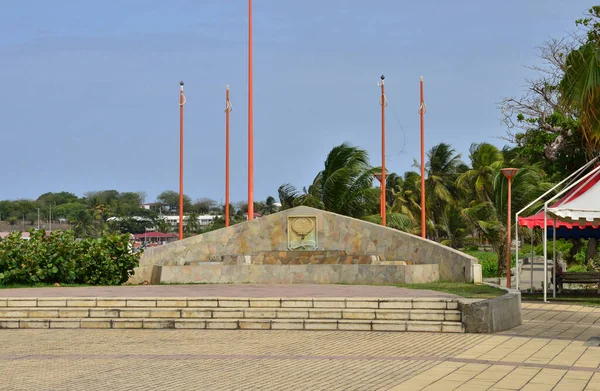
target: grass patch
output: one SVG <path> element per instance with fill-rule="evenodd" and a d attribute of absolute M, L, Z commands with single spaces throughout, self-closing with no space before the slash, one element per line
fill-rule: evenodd
<path fill-rule="evenodd" d="M 0 289 L 4 289 L 27 288 L 50 288 L 57 287 L 53 284 L 39 283 L 30 285 L 20 284 L 10 284 L 4 285 L 0 284 Z M 88 287 L 92 285 L 80 284 L 60 284 L 59 288 L 60 287 Z"/>
<path fill-rule="evenodd" d="M 506 292 L 497 288 L 482 284 L 481 284 L 446 282 L 437 282 L 433 283 L 411 284 L 401 284 L 397 287 L 412 289 L 421 289 L 437 291 L 452 294 L 466 298 L 470 298 L 485 299 L 497 297 L 502 295 Z"/>
<path fill-rule="evenodd" d="M 552 298 L 552 293 L 548 293 L 547 297 L 552 303 L 563 304 L 577 305 L 588 306 L 600 307 L 600 295 L 596 295 L 590 294 L 586 296 L 586 295 L 582 293 L 576 294 L 557 294 L 556 300 Z M 543 302 L 543 293 L 536 293 L 532 294 L 526 293 L 522 293 L 522 302 Z"/>

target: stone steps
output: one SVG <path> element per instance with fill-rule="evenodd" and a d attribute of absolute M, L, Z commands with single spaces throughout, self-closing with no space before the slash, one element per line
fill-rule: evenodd
<path fill-rule="evenodd" d="M 347 320 L 312 319 L 186 319 L 112 318 L 53 318 L 49 319 L 39 318 L 0 318 L 0 329 L 194 329 L 233 330 L 237 329 L 248 330 L 323 330 L 358 331 L 431 332 L 464 333 L 464 328 L 461 322 L 421 321 Z"/>
<path fill-rule="evenodd" d="M 464 332 L 457 300 L 453 299 L 419 299 L 402 298 L 398 299 L 334 298 L 142 298 L 90 298 L 72 297 L 68 298 L 0 298 L 0 328 L 156 328 L 242 329 L 339 330 Z"/>

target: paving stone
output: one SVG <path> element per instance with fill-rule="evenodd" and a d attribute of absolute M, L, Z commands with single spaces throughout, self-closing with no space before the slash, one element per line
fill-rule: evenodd
<path fill-rule="evenodd" d="M 312 319 L 341 319 L 342 317 L 342 310 L 330 309 L 313 309 L 309 310 L 309 318 Z"/>
<path fill-rule="evenodd" d="M 407 331 L 420 332 L 442 332 L 442 326 L 441 322 L 429 322 L 411 321 L 407 321 Z"/>
<path fill-rule="evenodd" d="M 45 329 L 49 328 L 50 322 L 49 320 L 33 319 L 21 319 L 19 323 L 20 328 Z"/>
<path fill-rule="evenodd" d="M 96 305 L 96 298 L 84 299 L 68 298 L 67 301 L 67 307 L 95 307 Z"/>
<path fill-rule="evenodd" d="M 5 308 L 0 308 L 0 318 L 27 318 L 28 316 L 29 310 L 27 309 Z"/>
<path fill-rule="evenodd" d="M 112 326 L 112 321 L 109 319 L 81 319 L 80 322 L 80 327 L 86 329 L 110 329 Z"/>
<path fill-rule="evenodd" d="M 271 328 L 274 330 L 303 330 L 304 328 L 304 321 L 302 320 L 293 320 L 289 319 L 291 320 L 272 320 L 271 323 Z"/>
<path fill-rule="evenodd" d="M 59 316 L 59 310 L 57 309 L 39 309 L 35 308 L 37 309 L 30 309 L 27 313 L 26 317 L 33 318 L 58 318 Z"/>
<path fill-rule="evenodd" d="M 312 308 L 313 306 L 313 300 L 311 299 L 281 299 L 281 307 L 288 308 L 292 307 L 293 308 Z"/>
<path fill-rule="evenodd" d="M 175 320 L 174 323 L 175 329 L 206 329 L 206 321 L 204 320 L 190 319 L 183 319 L 179 320 Z"/>
<path fill-rule="evenodd" d="M 206 328 L 209 329 L 218 329 L 222 330 L 227 329 L 238 329 L 239 327 L 238 320 L 218 320 L 215 319 L 211 320 L 207 320 L 206 323 Z"/>
<path fill-rule="evenodd" d="M 348 321 L 340 320 L 338 323 L 338 330 L 361 331 L 369 331 L 373 328 L 371 322 L 352 321 Z"/>
<path fill-rule="evenodd" d="M 366 299 L 355 299 L 349 298 L 347 299 L 346 300 L 346 308 L 354 308 L 371 309 L 371 308 L 375 309 L 379 308 L 379 301 L 374 299 L 370 300 Z"/>
<path fill-rule="evenodd" d="M 18 319 L 10 320 L 4 319 L 0 319 L 0 329 L 10 329 L 19 328 L 19 321 Z"/>
<path fill-rule="evenodd" d="M 126 306 L 129 307 L 156 307 L 157 305 L 157 300 L 155 299 L 148 299 L 128 298 L 126 301 Z"/>
<path fill-rule="evenodd" d="M 379 303 L 379 308 L 384 309 L 412 309 L 412 301 L 411 299 L 405 300 L 391 300 L 381 299 Z"/>
<path fill-rule="evenodd" d="M 277 310 L 273 308 L 273 309 L 256 308 L 254 309 L 245 309 L 243 312 L 243 318 L 264 319 L 275 319 L 277 316 Z"/>
<path fill-rule="evenodd" d="M 89 317 L 92 318 L 118 318 L 119 316 L 119 310 L 117 309 L 90 309 L 89 312 Z"/>
<path fill-rule="evenodd" d="M 143 319 L 143 323 L 142 324 L 144 329 L 174 329 L 175 327 L 175 320 L 173 319 L 168 320 L 160 319 Z"/>
<path fill-rule="evenodd" d="M 38 298 L 37 301 L 37 306 L 40 307 L 66 307 L 66 298 Z"/>
<path fill-rule="evenodd" d="M 7 307 L 36 307 L 37 305 L 37 299 L 33 298 L 8 298 L 7 303 Z"/>
<path fill-rule="evenodd" d="M 188 307 L 196 307 L 207 308 L 218 307 L 218 299 L 214 298 L 215 299 L 188 299 Z"/>
<path fill-rule="evenodd" d="M 184 318 L 212 318 L 212 310 L 206 309 L 191 309 L 187 308 L 189 309 L 182 309 L 181 312 L 181 317 Z"/>
<path fill-rule="evenodd" d="M 85 318 L 89 317 L 89 309 L 80 308 L 61 308 L 57 311 L 59 312 L 59 317 L 62 318 Z"/>
<path fill-rule="evenodd" d="M 112 327 L 116 329 L 139 329 L 143 328 L 143 321 L 140 319 L 135 320 L 131 319 L 113 319 L 112 322 Z"/>
<path fill-rule="evenodd" d="M 274 308 L 281 307 L 281 299 L 252 299 L 252 297 L 249 301 L 250 303 L 250 307 L 270 308 Z"/>
<path fill-rule="evenodd" d="M 375 311 L 373 310 L 344 310 L 343 309 L 342 314 L 343 319 L 375 319 Z"/>
<path fill-rule="evenodd" d="M 239 321 L 239 325 L 240 329 L 257 330 L 270 330 L 271 328 L 271 323 L 270 321 L 258 320 L 240 319 Z"/>
<path fill-rule="evenodd" d="M 51 319 L 50 322 L 50 328 L 63 329 L 76 329 L 80 328 L 81 324 L 80 320 L 62 319 Z"/>
<path fill-rule="evenodd" d="M 327 321 L 329 320 L 305 320 L 304 324 L 304 328 L 307 330 L 336 330 L 337 328 L 337 321 L 333 320 Z"/>
<path fill-rule="evenodd" d="M 150 317 L 153 318 L 173 318 L 171 319 L 181 318 L 181 310 L 179 309 L 151 309 L 150 312 Z"/>
<path fill-rule="evenodd" d="M 121 299 L 117 298 L 98 298 L 96 304 L 97 307 L 106 307 L 119 308 L 126 307 L 128 301 L 124 298 Z"/>
<path fill-rule="evenodd" d="M 247 298 L 237 298 L 235 299 L 219 299 L 218 301 L 218 305 L 219 307 L 228 308 L 246 308 L 250 306 L 249 303 L 249 299 Z"/>

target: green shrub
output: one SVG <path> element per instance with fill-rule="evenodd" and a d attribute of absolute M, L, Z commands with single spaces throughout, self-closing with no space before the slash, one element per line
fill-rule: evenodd
<path fill-rule="evenodd" d="M 106 235 L 97 239 L 76 240 L 72 232 L 53 232 L 50 236 L 46 236 L 43 230 L 37 231 L 31 230 L 29 240 L 22 240 L 20 232 L 11 234 L 0 242 L 0 285 L 13 284 L 29 285 L 43 283 L 49 284 L 58 283 L 68 284 L 72 283 L 98 285 L 115 285 L 124 283 L 133 273 L 133 269 L 138 265 L 141 252 L 131 253 L 129 239 L 129 235 L 114 234 Z"/>
<path fill-rule="evenodd" d="M 471 251 L 474 252 L 479 250 L 479 246 L 475 245 L 469 245 L 465 247 L 466 252 L 467 251 Z"/>
<path fill-rule="evenodd" d="M 587 270 L 585 266 L 583 265 L 576 265 L 569 267 L 567 270 L 567 272 L 586 272 Z"/>

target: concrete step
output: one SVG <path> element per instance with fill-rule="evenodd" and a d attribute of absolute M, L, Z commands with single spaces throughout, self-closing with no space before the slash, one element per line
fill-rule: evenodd
<path fill-rule="evenodd" d="M 160 319 L 299 319 L 350 320 L 396 320 L 461 322 L 461 313 L 457 310 L 423 309 L 372 309 L 308 308 L 284 308 L 266 307 L 262 308 L 206 307 L 187 308 L 169 307 L 154 308 L 144 307 L 120 307 L 116 308 L 104 307 L 8 307 L 0 309 L 0 318 L 39 319 L 97 318 L 105 318 L 120 319 L 127 318 Z"/>
<path fill-rule="evenodd" d="M 0 308 L 14 308 L 18 307 L 32 308 L 36 307 L 67 308 L 164 308 L 303 308 L 368 309 L 420 309 L 453 310 L 458 309 L 458 299 L 430 298 L 268 298 L 186 297 L 180 298 L 150 297 L 121 298 L 103 297 L 72 297 L 60 298 L 46 297 L 44 298 L 0 298 Z"/>
<path fill-rule="evenodd" d="M 325 330 L 368 331 L 417 332 L 430 332 L 463 333 L 464 328 L 461 322 L 419 321 L 353 320 L 301 319 L 159 319 L 137 318 L 52 318 L 48 319 L 40 318 L 0 318 L 0 329 L 175 329 L 256 330 Z"/>

